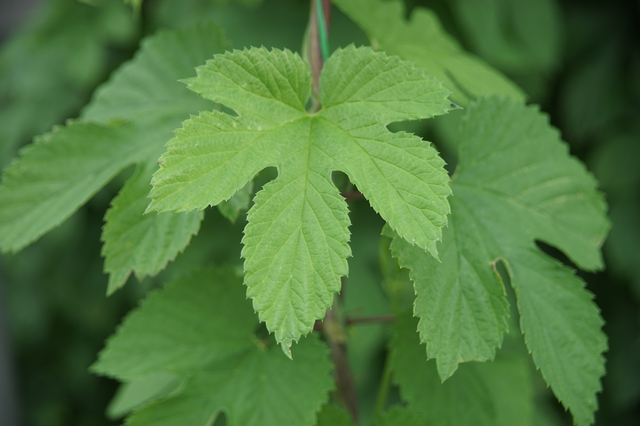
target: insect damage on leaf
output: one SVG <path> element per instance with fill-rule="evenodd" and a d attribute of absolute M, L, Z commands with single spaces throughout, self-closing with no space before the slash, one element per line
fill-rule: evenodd
<path fill-rule="evenodd" d="M 429 143 L 411 134 L 389 132 L 386 126 L 393 122 L 428 118 L 450 111 L 449 91 L 434 78 L 412 64 L 370 49 L 350 47 L 336 51 L 325 64 L 320 79 L 321 111 L 311 115 L 305 109 L 311 90 L 311 77 L 307 66 L 299 56 L 288 51 L 254 48 L 217 55 L 197 70 L 199 76 L 186 80 L 190 89 L 235 111 L 237 116 L 218 111 L 207 111 L 185 122 L 160 159 L 160 170 L 154 175 L 148 210 L 180 212 L 203 209 L 227 199 L 265 167 L 278 167 L 278 177 L 264 186 L 255 196 L 243 237 L 247 292 L 259 315 L 288 355 L 291 344 L 312 329 L 315 320 L 323 318 L 340 286 L 340 277 L 347 275 L 347 259 L 350 255 L 347 204 L 331 181 L 332 171 L 345 172 L 375 209 L 397 233 L 437 257 L 436 243 L 441 237 L 441 228 L 447 223 L 449 186 L 443 160 Z"/>

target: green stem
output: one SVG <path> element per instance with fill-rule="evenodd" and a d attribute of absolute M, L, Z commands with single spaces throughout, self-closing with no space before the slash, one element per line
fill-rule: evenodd
<path fill-rule="evenodd" d="M 328 36 L 331 11 L 331 5 L 330 0 L 310 0 L 310 19 L 306 39 L 309 65 L 312 75 L 312 105 L 309 111 L 311 113 L 315 113 L 321 108 L 319 96 L 320 95 L 319 80 L 324 60 L 328 57 L 329 51 Z"/>
<path fill-rule="evenodd" d="M 390 364 L 390 355 L 391 354 L 387 353 L 382 377 L 380 382 L 378 394 L 376 400 L 374 411 L 375 414 L 381 414 L 386 407 L 391 383 L 392 372 Z"/>
<path fill-rule="evenodd" d="M 329 49 L 328 34 L 327 23 L 324 12 L 323 4 L 322 0 L 315 0 L 316 10 L 318 25 L 319 44 L 321 49 L 323 62 L 327 60 L 329 56 Z"/>

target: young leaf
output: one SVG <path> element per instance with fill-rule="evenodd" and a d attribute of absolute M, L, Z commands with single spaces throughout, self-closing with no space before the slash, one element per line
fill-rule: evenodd
<path fill-rule="evenodd" d="M 183 124 L 160 160 L 160 169 L 154 176 L 150 210 L 179 212 L 206 208 L 229 198 L 259 171 L 270 166 L 278 167 L 279 175 L 259 192 L 250 211 L 243 241 L 246 275 L 245 282 L 256 309 L 288 355 L 291 343 L 311 330 L 316 319 L 322 319 L 340 285 L 340 277 L 347 274 L 346 258 L 350 255 L 347 205 L 331 181 L 331 172 L 337 170 L 345 172 L 381 215 L 399 234 L 436 256 L 435 241 L 439 239 L 449 208 L 446 198 L 450 192 L 443 161 L 429 144 L 412 135 L 389 132 L 385 126 L 391 122 L 432 117 L 450 111 L 449 93 L 441 84 L 410 63 L 364 48 L 347 47 L 336 51 L 325 64 L 320 79 L 322 110 L 312 115 L 305 111 L 311 88 L 309 67 L 292 52 L 258 48 L 219 55 L 198 69 L 198 77 L 187 80 L 191 89 L 236 111 L 238 117 L 216 111 L 202 113 Z"/>
<path fill-rule="evenodd" d="M 434 362 L 425 360 L 424 349 L 420 344 L 416 331 L 417 319 L 405 314 L 397 317 L 391 344 L 391 364 L 396 382 L 400 385 L 401 396 L 409 403 L 415 417 L 422 413 L 423 421 L 417 424 L 430 424 L 444 426 L 510 426 L 515 424 L 525 426 L 531 424 L 533 407 L 533 392 L 528 364 L 525 359 L 514 354 L 500 356 L 493 362 L 464 364 L 455 376 L 443 383 L 441 382 Z"/>
<path fill-rule="evenodd" d="M 600 378 L 604 372 L 603 352 L 607 347 L 605 335 L 601 332 L 602 320 L 589 292 L 584 289 L 584 282 L 569 269 L 540 252 L 534 241 L 539 240 L 559 248 L 580 267 L 591 270 L 602 267 L 600 247 L 609 228 L 603 196 L 595 190 L 597 183 L 580 162 L 570 157 L 558 134 L 534 107 L 526 107 L 513 101 L 491 98 L 480 100 L 468 109 L 458 143 L 459 166 L 453 178 L 452 214 L 440 248 L 443 255 L 443 263 L 434 262 L 426 253 L 419 254 L 400 238 L 393 240 L 392 249 L 402 265 L 410 269 L 417 293 L 415 314 L 422 318 L 418 327 L 429 357 L 437 356 L 440 378 L 445 379 L 453 373 L 457 362 L 486 358 L 504 329 L 506 312 L 500 280 L 491 270 L 498 259 L 505 262 L 517 297 L 521 328 L 534 361 L 558 398 L 572 413 L 578 425 L 591 424 L 596 406 L 595 394 L 601 389 Z M 479 331 L 484 340 L 475 337 Z"/>
<path fill-rule="evenodd" d="M 452 89 L 452 100 L 466 105 L 469 101 L 483 94 L 498 94 L 517 99 L 524 99 L 524 93 L 501 73 L 487 65 L 480 59 L 464 51 L 455 40 L 443 30 L 434 12 L 420 7 L 415 8 L 408 22 L 405 18 L 406 14 L 403 2 L 398 0 L 389 1 L 373 0 L 334 0 L 334 3 L 366 32 L 375 48 L 411 61 L 439 79 L 448 88 Z"/>
<path fill-rule="evenodd" d="M 134 176 L 130 178 L 118 196 L 114 200 L 105 217 L 106 223 L 102 236 L 104 242 L 102 254 L 105 258 L 104 270 L 109 273 L 107 294 L 111 294 L 125 283 L 131 272 L 135 271 L 137 277 L 140 281 L 147 275 L 152 275 L 163 269 L 170 259 L 174 259 L 177 254 L 187 246 L 192 236 L 197 233 L 204 215 L 202 211 L 179 214 L 143 214 L 148 202 L 147 197 L 151 176 L 158 166 L 147 163 L 140 164 Z"/>
<path fill-rule="evenodd" d="M 175 395 L 146 405 L 131 416 L 126 424 L 132 426 L 208 426 L 223 410 L 227 416 L 227 426 L 247 426 L 314 425 L 316 413 L 327 398 L 327 394 L 333 386 L 330 372 L 332 367 L 326 346 L 314 335 L 303 340 L 295 350 L 296 357 L 293 361 L 281 356 L 272 339 L 258 337 L 255 333 L 258 323 L 250 303 L 246 300 L 240 278 L 230 271 L 212 268 L 196 272 L 168 284 L 163 290 L 152 293 L 139 309 L 129 314 L 115 336 L 111 337 L 92 369 L 96 372 L 129 381 L 157 373 L 169 373 L 185 380 L 184 389 Z"/>

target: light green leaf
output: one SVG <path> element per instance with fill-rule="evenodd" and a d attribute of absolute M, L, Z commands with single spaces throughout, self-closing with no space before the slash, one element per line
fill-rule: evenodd
<path fill-rule="evenodd" d="M 133 270 L 140 281 L 147 275 L 154 275 L 165 267 L 168 261 L 174 259 L 178 253 L 187 246 L 192 236 L 197 233 L 204 215 L 203 211 L 177 214 L 164 213 L 143 215 L 148 202 L 149 183 L 153 173 L 157 168 L 156 164 L 142 163 L 113 202 L 105 217 L 106 223 L 102 236 L 104 242 L 102 254 L 105 258 L 104 270 L 109 273 L 109 280 L 107 294 L 111 294 L 125 283 Z"/>
<path fill-rule="evenodd" d="M 125 424 L 132 426 L 208 426 L 222 412 L 226 412 L 227 426 L 249 426 L 314 425 L 317 412 L 326 400 L 333 383 L 327 347 L 314 335 L 302 340 L 295 350 L 295 361 L 282 357 L 273 339 L 256 336 L 258 322 L 250 303 L 246 300 L 240 278 L 229 271 L 212 268 L 196 272 L 168 284 L 163 290 L 152 293 L 139 308 L 127 317 L 115 336 L 111 337 L 92 368 L 95 372 L 128 381 L 158 373 L 169 373 L 185 379 L 184 389 L 176 395 L 147 405 L 132 415 Z"/>
<path fill-rule="evenodd" d="M 64 221 L 130 162 L 147 158 L 149 154 L 148 140 L 139 137 L 136 129 L 130 124 L 105 125 L 86 123 L 74 123 L 36 138 L 35 143 L 23 149 L 19 159 L 15 161 L 5 170 L 0 188 L 0 246 L 3 251 L 18 251 Z"/>
<path fill-rule="evenodd" d="M 424 420 L 420 424 L 430 424 L 444 426 L 494 426 L 531 425 L 533 406 L 533 391 L 527 360 L 516 353 L 499 355 L 495 361 L 483 363 L 469 363 L 461 365 L 458 373 L 444 383 L 441 382 L 434 362 L 426 360 L 416 332 L 417 319 L 405 314 L 397 317 L 391 344 L 391 364 L 396 382 L 400 387 L 401 396 L 408 402 L 416 418 L 420 412 Z"/>
<path fill-rule="evenodd" d="M 559 138 L 558 133 L 535 107 L 526 107 L 513 101 L 492 98 L 480 100 L 469 108 L 461 130 L 458 146 L 459 163 L 451 185 L 455 195 L 451 200 L 452 212 L 449 228 L 440 247 L 444 262 L 438 263 L 425 253 L 419 254 L 397 238 L 392 247 L 403 265 L 411 269 L 417 295 L 414 313 L 422 318 L 419 327 L 422 340 L 428 344 L 427 356 L 437 356 L 440 376 L 445 380 L 455 369 L 455 362 L 489 358 L 505 328 L 506 304 L 501 300 L 502 286 L 492 270 L 498 259 L 505 262 L 517 298 L 522 330 L 535 363 L 558 398 L 572 413 L 578 425 L 591 424 L 596 406 L 595 394 L 601 389 L 600 378 L 604 372 L 603 352 L 607 347 L 605 335 L 601 332 L 602 320 L 589 292 L 584 289 L 584 282 L 569 269 L 540 252 L 534 241 L 539 240 L 558 248 L 580 267 L 591 271 L 602 267 L 600 247 L 609 228 L 603 196 L 596 190 L 597 183 L 580 162 L 569 156 L 567 147 Z M 462 309 L 467 300 L 475 302 Z"/>
<path fill-rule="evenodd" d="M 435 13 L 420 6 L 414 9 L 409 20 L 405 19 L 406 14 L 403 2 L 398 0 L 389 1 L 375 0 L 334 0 L 335 4 L 367 33 L 373 46 L 377 49 L 413 62 L 435 76 L 453 91 L 451 98 L 454 102 L 465 104 L 481 95 L 498 94 L 517 99 L 524 99 L 524 93 L 506 77 L 486 64 L 480 59 L 464 51 L 455 40 L 443 30 Z"/>
<path fill-rule="evenodd" d="M 437 369 L 443 381 L 448 378 L 458 369 L 458 363 L 468 361 L 486 361 L 494 358 L 496 348 L 501 345 L 504 333 L 507 329 L 508 304 L 500 277 L 487 259 L 495 259 L 491 240 L 485 240 L 468 216 L 458 213 L 450 217 L 448 227 L 444 229 L 442 243 L 439 247 L 442 263 L 426 258 L 424 250 L 410 244 L 385 226 L 384 234 L 393 238 L 391 249 L 394 256 L 398 257 L 400 266 L 409 269 L 417 297 L 415 301 L 415 312 L 421 319 L 418 327 L 423 343 L 427 343 L 427 358 L 437 360 Z M 473 246 L 475 250 L 463 250 L 464 246 Z"/>
<path fill-rule="evenodd" d="M 239 190 L 227 201 L 223 201 L 217 206 L 220 213 L 233 223 L 236 221 L 240 213 L 240 211 L 248 209 L 250 204 L 253 193 L 253 180 L 247 182 L 244 187 Z"/>
<path fill-rule="evenodd" d="M 439 239 L 449 208 L 446 198 L 450 192 L 442 160 L 431 146 L 416 136 L 389 132 L 385 126 L 394 121 L 425 118 L 444 113 L 452 107 L 446 98 L 449 93 L 441 84 L 408 62 L 363 48 L 348 47 L 336 51 L 325 64 L 320 81 L 323 109 L 312 115 L 305 111 L 311 88 L 308 66 L 298 56 L 286 51 L 256 48 L 219 55 L 198 69 L 198 77 L 188 80 L 191 89 L 236 111 L 238 117 L 216 111 L 202 113 L 183 124 L 160 160 L 160 169 L 154 176 L 149 210 L 181 212 L 204 208 L 225 201 L 265 167 L 276 166 L 280 174 L 256 195 L 254 205 L 249 212 L 243 242 L 248 295 L 254 299 L 254 306 L 288 355 L 291 343 L 311 330 L 315 320 L 323 318 L 340 286 L 340 277 L 347 274 L 349 222 L 346 204 L 331 180 L 331 171 L 340 170 L 346 173 L 386 221 L 400 234 L 436 256 L 435 241 Z"/>

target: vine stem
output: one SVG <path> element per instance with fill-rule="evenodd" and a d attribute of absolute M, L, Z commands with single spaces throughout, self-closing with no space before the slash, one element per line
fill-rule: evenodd
<path fill-rule="evenodd" d="M 353 317 L 347 317 L 345 321 L 346 325 L 364 324 L 383 323 L 393 322 L 396 319 L 394 315 L 374 315 L 376 316 Z M 314 325 L 314 331 L 322 331 L 324 327 L 322 321 L 317 321 Z"/>
<path fill-rule="evenodd" d="M 350 370 L 346 353 L 346 333 L 336 316 L 334 311 L 335 307 L 334 302 L 334 308 L 327 310 L 322 329 L 331 350 L 331 354 L 335 367 L 335 372 L 338 395 L 348 410 L 355 424 L 358 424 L 359 415 L 357 394 L 353 377 Z"/>
<path fill-rule="evenodd" d="M 361 192 L 357 191 L 348 191 L 350 192 L 345 192 L 341 193 L 342 197 L 346 200 L 348 201 L 360 199 L 364 198 L 364 196 Z"/>
<path fill-rule="evenodd" d="M 380 382 L 379 389 L 376 399 L 374 410 L 374 414 L 381 414 L 386 407 L 387 403 L 389 390 L 391 385 L 392 371 L 390 364 L 390 355 L 391 354 L 387 353 L 384 366 L 383 373 L 382 377 Z"/>
<path fill-rule="evenodd" d="M 328 28 L 328 21 L 325 17 L 325 11 L 324 13 L 325 4 L 322 3 L 328 3 L 328 13 L 330 13 L 330 3 L 322 0 L 315 0 L 316 9 L 318 26 L 318 36 L 321 53 L 323 62 L 327 60 L 329 56 Z"/>
<path fill-rule="evenodd" d="M 357 394 L 354 380 L 349 367 L 346 351 L 347 336 L 342 323 L 337 316 L 339 300 L 335 297 L 333 308 L 327 310 L 323 323 L 316 323 L 315 329 L 321 329 L 329 345 L 335 368 L 335 377 L 338 395 L 348 410 L 355 424 L 358 424 L 359 415 Z M 329 47 L 328 40 L 331 11 L 331 0 L 311 0 L 309 30 L 309 59 L 312 76 L 312 84 L 313 90 L 312 105 L 309 112 L 317 112 L 321 106 L 319 94 L 320 94 L 319 80 L 323 64 L 329 55 Z M 345 281 L 343 278 L 341 293 L 344 293 Z"/>
<path fill-rule="evenodd" d="M 359 324 L 378 323 L 382 323 L 391 322 L 395 321 L 395 315 L 376 315 L 378 316 L 356 317 L 349 317 L 345 320 L 347 325 Z"/>
<path fill-rule="evenodd" d="M 313 97 L 313 103 L 310 112 L 314 112 L 320 109 L 319 92 L 320 94 L 319 80 L 324 60 L 328 57 L 329 51 L 328 41 L 330 24 L 331 10 L 331 4 L 330 0 L 311 0 L 310 10 L 309 33 L 309 55 L 310 67 L 312 75 Z M 322 19 L 322 25 L 319 25 L 321 21 Z"/>

